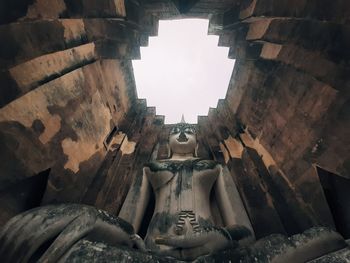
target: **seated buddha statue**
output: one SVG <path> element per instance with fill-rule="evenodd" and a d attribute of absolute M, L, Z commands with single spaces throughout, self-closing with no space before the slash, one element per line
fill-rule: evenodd
<path fill-rule="evenodd" d="M 240 200 L 233 200 L 232 191 L 234 186 L 230 174 L 225 174 L 221 165 L 215 161 L 198 158 L 196 153 L 197 143 L 194 126 L 186 123 L 179 123 L 171 130 L 168 142 L 170 153 L 168 159 L 151 162 L 144 165 L 142 179 L 135 181 L 128 194 L 120 213 L 119 217 L 130 223 L 136 231 L 138 231 L 149 199 L 150 192 L 153 191 L 155 198 L 155 209 L 145 237 L 145 246 L 152 251 L 184 260 L 191 260 L 201 255 L 208 254 L 232 246 L 234 241 L 243 239 L 247 241 L 253 237 L 248 217 Z M 218 216 L 213 215 L 213 207 L 211 207 L 210 195 L 213 190 L 222 223 L 216 222 Z"/>
<path fill-rule="evenodd" d="M 57 262 L 79 239 L 86 239 L 94 241 L 103 242 L 112 246 L 126 246 L 150 253 L 187 261 L 232 247 L 236 247 L 241 243 L 255 238 L 248 218 L 231 177 L 218 162 L 198 158 L 196 152 L 197 147 L 196 132 L 194 126 L 186 123 L 179 123 L 171 130 L 168 141 L 170 153 L 168 159 L 155 161 L 145 164 L 143 170 L 143 176 L 135 179 L 117 218 L 103 211 L 90 206 L 78 204 L 71 204 L 51 205 L 32 209 L 13 218 L 4 226 L 0 233 L 0 258 L 5 262 L 28 262 L 43 244 L 49 243 L 39 257 L 38 262 Z M 152 191 L 155 197 L 155 206 L 153 215 L 147 228 L 147 233 L 143 241 L 138 234 Z M 212 191 L 216 198 L 211 198 Z"/>

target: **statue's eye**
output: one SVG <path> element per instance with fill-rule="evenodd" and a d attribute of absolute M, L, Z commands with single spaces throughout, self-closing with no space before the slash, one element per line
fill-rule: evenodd
<path fill-rule="evenodd" d="M 174 128 L 171 132 L 171 134 L 174 134 L 179 133 L 179 128 Z"/>
<path fill-rule="evenodd" d="M 185 129 L 185 133 L 192 134 L 193 134 L 193 130 L 191 129 Z"/>

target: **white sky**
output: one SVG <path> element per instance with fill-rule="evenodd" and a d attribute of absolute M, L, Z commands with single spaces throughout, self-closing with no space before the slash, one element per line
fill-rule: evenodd
<path fill-rule="evenodd" d="M 182 113 L 184 114 L 186 122 L 193 123 L 197 123 L 197 115 L 207 115 L 209 107 L 216 107 L 219 98 L 225 97 L 234 64 L 234 60 L 228 59 L 228 48 L 224 47 L 218 47 L 218 36 L 207 36 L 208 24 L 208 20 L 200 19 L 184 19 L 178 20 L 159 21 L 159 28 L 158 37 L 149 37 L 149 47 L 141 47 L 141 60 L 132 60 L 138 96 L 140 98 L 146 98 L 148 106 L 156 106 L 156 112 L 160 115 L 165 115 L 165 123 L 170 124 L 180 122 Z"/>

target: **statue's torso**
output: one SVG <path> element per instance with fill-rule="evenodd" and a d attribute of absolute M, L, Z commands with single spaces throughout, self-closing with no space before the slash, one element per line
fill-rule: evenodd
<path fill-rule="evenodd" d="M 200 231 L 203 227 L 212 226 L 213 222 L 209 203 L 210 193 L 214 183 L 220 172 L 220 168 L 215 161 L 207 160 L 194 159 L 183 161 L 164 161 L 148 163 L 145 167 L 145 172 L 154 192 L 156 201 L 154 213 L 147 232 L 146 240 L 146 245 L 151 249 L 167 249 L 162 246 L 155 246 L 154 239 L 159 236 L 185 235 Z"/>

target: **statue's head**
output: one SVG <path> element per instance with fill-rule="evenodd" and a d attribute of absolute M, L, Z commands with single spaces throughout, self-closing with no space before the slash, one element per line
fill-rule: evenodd
<path fill-rule="evenodd" d="M 192 153 L 194 157 L 196 155 L 197 142 L 196 137 L 196 131 L 194 125 L 193 125 L 186 123 L 178 123 L 171 129 L 169 137 L 169 144 L 170 156 L 172 153 L 183 154 L 188 154 Z"/>

